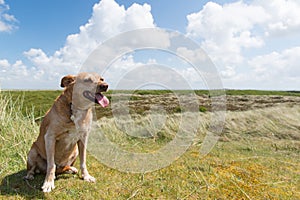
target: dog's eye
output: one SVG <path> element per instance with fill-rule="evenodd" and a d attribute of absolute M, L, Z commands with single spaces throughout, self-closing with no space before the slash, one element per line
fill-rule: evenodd
<path fill-rule="evenodd" d="M 92 82 L 92 79 L 91 78 L 88 78 L 84 79 L 84 82 Z"/>
<path fill-rule="evenodd" d="M 99 80 L 103 82 L 105 80 L 103 78 L 99 78 L 101 79 Z"/>

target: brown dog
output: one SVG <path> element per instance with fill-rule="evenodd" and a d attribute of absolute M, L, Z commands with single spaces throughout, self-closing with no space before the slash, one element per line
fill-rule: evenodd
<path fill-rule="evenodd" d="M 46 114 L 40 126 L 40 133 L 37 139 L 33 144 L 28 154 L 27 165 L 27 176 L 24 178 L 30 180 L 34 178 L 34 173 L 46 173 L 45 181 L 42 187 L 43 192 L 49 192 L 55 188 L 54 185 L 55 174 L 67 172 L 72 173 L 77 173 L 78 171 L 73 165 L 79 153 L 82 178 L 86 181 L 91 182 L 95 182 L 95 178 L 89 175 L 86 165 L 86 150 L 88 135 L 91 128 L 92 118 L 92 108 L 95 103 L 99 104 L 105 108 L 109 103 L 108 99 L 100 93 L 107 91 L 108 86 L 100 76 L 94 73 L 81 73 L 76 76 L 70 75 L 63 77 L 61 81 L 61 87 L 66 88 L 63 92 L 55 101 L 52 107 Z"/>

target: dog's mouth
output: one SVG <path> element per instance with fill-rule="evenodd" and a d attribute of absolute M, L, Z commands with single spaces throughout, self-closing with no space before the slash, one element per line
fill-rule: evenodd
<path fill-rule="evenodd" d="M 99 92 L 93 93 L 89 91 L 84 91 L 83 94 L 83 96 L 91 101 L 96 103 L 102 106 L 103 107 L 107 107 L 109 105 L 109 101 L 108 98 L 101 93 Z"/>

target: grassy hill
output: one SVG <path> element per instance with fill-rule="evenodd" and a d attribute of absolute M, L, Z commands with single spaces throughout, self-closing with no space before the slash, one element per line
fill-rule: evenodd
<path fill-rule="evenodd" d="M 21 179 L 26 173 L 26 155 L 32 143 L 37 138 L 39 125 L 36 121 L 49 108 L 60 91 L 9 91 L 0 93 L 0 199 L 104 199 L 300 199 L 300 111 L 299 96 L 297 92 L 270 93 L 266 92 L 228 91 L 226 121 L 223 132 L 218 143 L 208 155 L 202 156 L 199 152 L 210 122 L 210 107 L 208 94 L 204 91 L 196 92 L 202 105 L 206 108 L 205 112 L 193 113 L 201 122 L 197 129 L 192 144 L 185 153 L 169 166 L 149 173 L 125 173 L 109 167 L 97 160 L 97 156 L 89 153 L 87 163 L 91 174 L 97 179 L 96 183 L 87 183 L 81 180 L 78 175 L 60 175 L 55 182 L 56 188 L 49 194 L 42 193 L 40 188 L 43 183 L 44 175 L 39 175 L 32 181 L 25 182 Z M 167 117 L 165 124 L 156 134 L 148 138 L 133 137 L 122 133 L 115 123 L 110 106 L 105 110 L 98 108 L 98 125 L 110 140 L 124 149 L 134 152 L 150 152 L 159 149 L 174 139 L 180 121 L 181 111 L 178 107 L 178 102 L 172 96 L 170 91 L 136 91 L 134 95 L 130 95 L 130 114 L 141 123 L 151 123 L 154 118 L 150 118 L 147 111 L 152 104 L 158 103 L 165 108 Z M 107 96 L 121 101 L 127 91 L 109 92 Z M 128 119 L 122 119 L 124 124 L 133 123 Z M 78 160 L 74 166 L 79 167 Z"/>
<path fill-rule="evenodd" d="M 60 95 L 62 91 L 60 90 L 46 90 L 32 91 L 0 91 L 0 95 L 3 97 L 7 97 L 11 100 L 13 105 L 16 104 L 24 116 L 33 114 L 36 119 L 41 118 L 51 106 L 58 95 Z M 143 101 L 148 98 L 155 96 L 159 98 L 163 98 L 168 95 L 173 94 L 173 92 L 169 90 L 147 90 L 129 91 L 123 90 L 125 91 L 110 91 L 106 93 L 107 96 L 110 100 L 112 94 L 126 94 L 130 95 L 130 101 L 134 104 L 138 102 L 144 103 Z M 243 96 L 263 96 L 300 97 L 300 91 L 271 91 L 249 90 L 225 90 L 228 101 L 230 97 Z M 199 96 L 209 97 L 209 91 L 205 90 L 195 90 L 194 93 Z M 111 116 L 111 113 L 107 110 L 97 107 L 98 112 L 105 116 Z M 235 103 L 239 103 L 241 100 L 232 99 L 236 102 L 231 102 L 227 107 L 228 110 L 231 110 L 232 106 L 235 107 Z M 182 111 L 178 107 L 174 106 L 171 112 L 175 112 Z M 189 94 L 192 91 L 177 91 L 177 93 Z M 208 107 L 202 107 L 202 111 L 209 109 L 209 106 L 205 105 Z M 136 110 L 143 112 L 145 108 L 140 108 Z"/>

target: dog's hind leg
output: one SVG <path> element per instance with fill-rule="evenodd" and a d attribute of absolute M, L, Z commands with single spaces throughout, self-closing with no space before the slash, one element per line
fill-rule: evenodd
<path fill-rule="evenodd" d="M 78 172 L 77 168 L 70 166 L 65 166 L 63 167 L 58 167 L 56 170 L 56 174 L 60 174 L 64 173 L 71 174 L 77 174 Z"/>
<path fill-rule="evenodd" d="M 29 180 L 33 180 L 34 178 L 35 171 L 37 167 L 37 163 L 38 153 L 35 148 L 31 148 L 28 154 L 27 163 L 27 175 L 23 178 Z"/>
<path fill-rule="evenodd" d="M 33 180 L 36 173 L 45 173 L 47 168 L 47 164 L 46 160 L 41 157 L 36 148 L 33 143 L 33 145 L 30 150 L 28 154 L 27 163 L 27 175 L 23 178 L 29 180 Z"/>
<path fill-rule="evenodd" d="M 74 164 L 78 155 L 78 151 L 76 146 L 76 149 L 70 157 L 69 161 L 66 164 L 65 162 L 65 166 L 63 166 L 57 167 L 56 172 L 56 174 L 60 174 L 64 173 L 71 174 L 77 174 L 78 172 L 77 168 L 73 167 Z"/>

